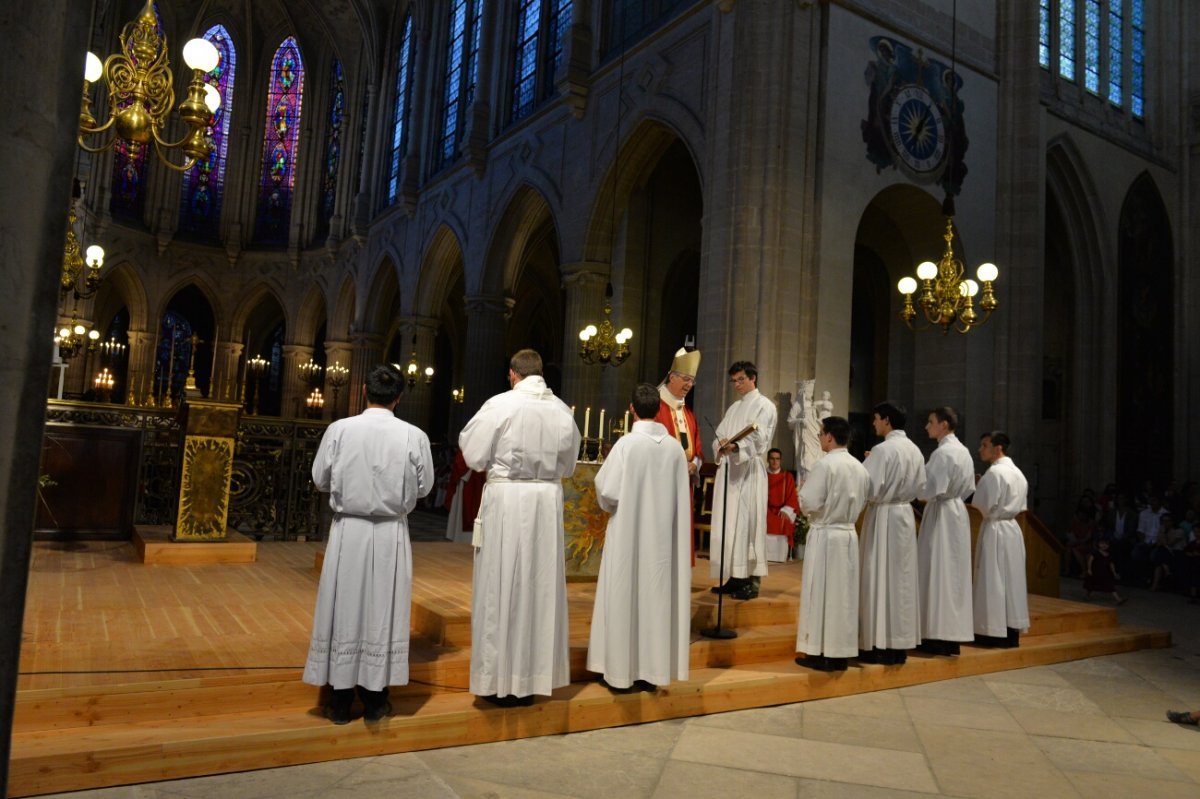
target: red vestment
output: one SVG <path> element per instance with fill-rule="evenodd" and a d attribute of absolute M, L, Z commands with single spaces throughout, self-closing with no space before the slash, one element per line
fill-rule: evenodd
<path fill-rule="evenodd" d="M 482 492 L 486 481 L 486 472 L 471 472 L 471 476 L 463 486 L 462 509 L 462 531 L 471 532 L 481 503 Z M 456 454 L 447 489 L 444 507 L 448 512 L 451 508 L 455 494 L 459 487 L 463 476 L 469 471 L 460 449 Z"/>
<path fill-rule="evenodd" d="M 681 433 L 677 428 L 675 420 L 675 414 L 670 406 L 664 401 L 660 399 L 660 405 L 654 420 L 664 425 L 670 434 L 679 441 L 684 450 L 686 458 L 690 465 L 696 457 L 703 461 L 699 436 L 698 422 L 693 411 L 685 405 L 681 409 L 686 422 L 686 430 Z M 692 565 L 695 566 L 695 541 L 694 533 L 691 537 L 691 551 Z M 693 500 L 691 507 L 693 517 L 692 524 L 693 530 L 695 508 Z"/>
<path fill-rule="evenodd" d="M 795 523 L 781 514 L 781 507 L 788 506 L 798 513 L 799 505 L 796 483 L 793 474 L 786 469 L 776 473 L 768 473 L 767 531 L 769 535 L 787 535 L 789 547 L 794 546 L 794 535 Z"/>

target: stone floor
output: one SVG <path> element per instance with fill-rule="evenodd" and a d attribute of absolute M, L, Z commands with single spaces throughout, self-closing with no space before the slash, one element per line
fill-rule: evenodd
<path fill-rule="evenodd" d="M 76 799 L 204 798 L 481 797 L 626 799 L 636 797 L 751 797 L 755 799 L 940 795 L 959 797 L 1200 797 L 1200 730 L 1165 722 L 1166 708 L 1200 708 L 1200 609 L 1178 596 L 1135 591 L 1120 612 L 1123 622 L 1171 629 L 1176 643 L 1171 649 L 1137 652 L 827 700 L 568 735 L 283 768 L 59 795 Z M 1084 599 L 1078 581 L 1064 581 L 1064 598 Z"/>

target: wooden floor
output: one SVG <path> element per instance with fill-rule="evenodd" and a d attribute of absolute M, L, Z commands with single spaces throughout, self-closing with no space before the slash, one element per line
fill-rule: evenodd
<path fill-rule="evenodd" d="M 93 543 L 82 545 L 35 544 L 27 603 L 10 775 L 11 797 L 574 731 L 834 696 L 1169 644 L 1168 633 L 1119 626 L 1115 610 L 1031 595 L 1033 626 L 1017 651 L 965 647 L 959 659 L 914 656 L 902 667 L 858 666 L 834 676 L 807 671 L 793 663 L 801 564 L 773 565 L 757 600 L 724 604 L 724 624 L 740 632 L 733 642 L 692 637 L 690 679 L 647 694 L 612 696 L 583 668 L 595 584 L 569 583 L 572 684 L 528 708 L 502 710 L 478 703 L 466 690 L 469 674 L 471 550 L 466 545 L 414 543 L 412 684 L 392 692 L 396 715 L 378 724 L 334 728 L 318 714 L 318 691 L 300 683 L 318 580 L 313 565 L 320 544 L 261 543 L 257 563 L 174 566 L 140 564 L 129 544 Z M 693 631 L 714 624 L 716 609 L 705 560 L 693 572 Z"/>

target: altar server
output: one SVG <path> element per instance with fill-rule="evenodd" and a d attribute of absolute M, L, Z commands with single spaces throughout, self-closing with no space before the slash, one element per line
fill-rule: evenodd
<path fill-rule="evenodd" d="M 534 694 L 550 695 L 554 688 L 569 684 L 568 625 L 565 580 L 562 478 L 573 474 L 581 438 L 569 407 L 552 393 L 542 376 L 542 360 L 536 351 L 525 349 L 512 356 L 508 377 L 511 390 L 488 399 L 460 433 L 459 444 L 468 468 L 488 472 L 476 526 L 472 606 L 471 692 L 497 705 L 532 704 Z"/>
<path fill-rule="evenodd" d="M 395 417 L 393 412 L 405 383 L 402 375 L 390 365 L 380 365 L 369 373 L 363 389 L 367 406 L 361 414 L 333 422 L 324 433 L 312 466 L 313 481 L 320 491 L 329 493 L 334 516 L 321 572 L 311 642 L 302 681 L 316 686 L 329 684 L 333 690 L 327 714 L 335 724 L 348 724 L 356 685 L 363 705 L 365 721 L 377 721 L 391 712 L 386 687 L 408 684 L 412 567 L 407 515 L 433 487 L 434 471 L 428 438 L 421 430 Z"/>
<path fill-rule="evenodd" d="M 799 492 L 800 511 L 808 516 L 810 524 L 802 570 L 801 597 L 796 650 L 802 655 L 795 660 L 798 664 L 825 671 L 838 671 L 847 668 L 847 658 L 858 655 L 858 619 L 859 557 L 855 523 L 863 509 L 870 489 L 870 478 L 865 467 L 846 450 L 851 428 L 843 417 L 831 416 L 823 419 L 819 440 L 824 456 L 815 463 Z"/>
<path fill-rule="evenodd" d="M 690 630 L 691 525 L 689 473 L 683 449 L 655 416 L 659 408 L 659 392 L 653 385 L 643 383 L 634 388 L 630 407 L 635 419 L 630 432 L 617 441 L 595 477 L 596 499 L 601 508 L 612 515 L 607 526 L 590 631 L 587 669 L 601 674 L 609 687 L 619 692 L 635 689 L 652 690 L 673 680 L 687 680 Z"/>
<path fill-rule="evenodd" d="M 1026 580 L 1026 556 L 1023 535 L 1015 517 L 1026 509 L 1028 486 L 1026 478 L 1008 455 L 1010 439 L 1003 431 L 993 431 L 982 436 L 979 445 L 980 460 L 991 465 L 977 485 L 972 504 L 980 509 L 983 519 L 976 547 L 974 597 L 974 628 L 977 643 L 1006 647 L 1018 647 L 1020 634 L 1030 627 Z"/>
<path fill-rule="evenodd" d="M 907 436 L 903 428 L 906 420 L 904 407 L 885 401 L 874 408 L 873 425 L 876 434 L 885 438 L 872 449 L 864 463 L 872 481 L 860 542 L 860 660 L 891 665 L 905 663 L 908 649 L 914 648 L 920 643 L 916 525 L 912 503 L 925 485 L 925 464 L 920 450 Z"/>

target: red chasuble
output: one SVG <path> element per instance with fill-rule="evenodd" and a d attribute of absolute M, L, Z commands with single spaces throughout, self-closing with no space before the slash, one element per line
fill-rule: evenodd
<path fill-rule="evenodd" d="M 486 472 L 471 472 L 471 476 L 463 487 L 462 531 L 471 532 L 481 503 L 482 492 L 486 479 Z M 456 453 L 444 504 L 445 510 L 450 510 L 456 492 L 459 488 L 462 477 L 469 471 L 460 450 Z"/>
<path fill-rule="evenodd" d="M 782 507 L 789 506 L 798 512 L 799 506 L 797 490 L 793 474 L 788 470 L 782 470 L 777 474 L 768 473 L 767 534 L 787 536 L 789 547 L 794 546 L 794 532 L 795 524 L 780 513 Z"/>

